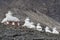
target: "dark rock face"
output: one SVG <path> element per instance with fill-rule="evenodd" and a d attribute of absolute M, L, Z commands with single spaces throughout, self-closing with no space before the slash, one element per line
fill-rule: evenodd
<path fill-rule="evenodd" d="M 37 30 L 25 28 L 16 28 L 16 29 L 12 27 L 11 29 L 10 26 L 7 26 L 0 24 L 1 28 L 0 26 L 0 40 L 39 40 L 37 39 L 41 40 L 60 40 L 59 38 L 60 38 L 59 35 L 60 37 L 60 34 L 58 35 L 48 33 L 42 32 L 37 31 Z"/>
<path fill-rule="evenodd" d="M 48 10 L 47 15 L 51 17 L 59 22 L 60 22 L 59 19 L 60 21 L 60 12 L 59 14 L 60 7 L 59 9 L 60 5 L 59 7 L 60 3 L 60 1 L 58 0 L 51 0 L 53 1 L 49 3 L 48 1 L 47 5 L 48 3 Z"/>
<path fill-rule="evenodd" d="M 59 10 L 60 10 L 60 1 L 59 0 L 31 0 L 27 2 L 25 0 L 24 2 L 26 2 L 26 4 L 25 4 L 27 8 L 29 8 L 34 10 L 37 10 L 41 12 L 44 14 L 48 15 L 50 17 L 56 20 L 56 21 L 60 22 L 60 11 Z M 28 4 L 27 4 L 28 3 Z"/>

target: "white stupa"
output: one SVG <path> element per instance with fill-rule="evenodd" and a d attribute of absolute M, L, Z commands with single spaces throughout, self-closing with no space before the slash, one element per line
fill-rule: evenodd
<path fill-rule="evenodd" d="M 42 31 L 42 26 L 41 28 L 40 23 L 38 23 L 36 27 L 36 28 L 38 31 Z"/>
<path fill-rule="evenodd" d="M 10 21 L 19 22 L 20 20 L 16 17 L 12 16 L 12 12 L 11 11 L 7 11 L 9 12 L 5 15 L 7 16 L 0 22 L 2 23 Z"/>
<path fill-rule="evenodd" d="M 35 28 L 35 26 L 33 22 L 30 22 L 30 19 L 27 17 L 25 20 L 25 22 L 23 26 L 26 26 L 28 28 Z"/>
<path fill-rule="evenodd" d="M 29 26 L 26 24 L 30 23 L 30 19 L 28 17 L 23 21 L 25 21 L 24 25 L 21 26 Z"/>
<path fill-rule="evenodd" d="M 54 27 L 52 33 L 55 34 L 59 34 L 59 33 L 56 28 L 57 27 Z"/>
<path fill-rule="evenodd" d="M 51 32 L 48 26 L 46 26 L 45 31 L 46 32 L 51 33 Z"/>

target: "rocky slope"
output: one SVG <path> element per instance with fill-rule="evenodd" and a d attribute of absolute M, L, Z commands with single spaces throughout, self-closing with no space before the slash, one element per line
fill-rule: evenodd
<path fill-rule="evenodd" d="M 59 10 L 60 10 L 59 6 L 60 6 L 60 1 L 59 0 L 0 0 L 0 23 L 2 19 L 5 17 L 5 15 L 8 12 L 8 10 L 11 10 L 13 12 L 13 16 L 15 16 L 22 20 L 21 21 L 24 21 L 24 20 L 26 17 L 30 17 L 31 21 L 35 22 L 36 23 L 40 22 L 42 26 L 43 25 L 44 27 L 47 25 L 52 28 L 52 27 L 57 27 L 58 30 L 60 31 L 60 13 L 59 13 Z M 45 34 L 45 33 L 40 33 L 40 32 L 33 30 L 34 32 L 33 33 L 32 32 L 31 33 L 29 32 L 31 29 L 30 30 L 26 28 L 25 30 L 29 30 L 26 32 L 25 31 L 20 31 L 24 29 L 13 29 L 11 28 L 12 29 L 8 28 L 8 26 L 5 26 L 5 25 L 0 24 L 0 29 L 1 31 L 0 31 L 0 40 L 14 40 L 15 39 L 15 40 L 28 40 L 29 39 L 29 40 L 32 40 L 38 36 L 38 39 L 42 36 L 43 39 L 45 38 L 46 39 L 47 37 L 51 38 L 52 37 L 52 38 L 58 38 L 53 40 L 59 40 L 59 36 L 56 36 L 56 35 L 53 36 L 53 34 L 51 34 L 51 36 L 49 35 L 49 33 L 48 34 Z M 32 37 L 31 35 L 33 35 Z M 32 39 L 30 39 L 31 37 Z M 21 36 L 21 35 L 23 35 Z M 40 36 L 40 35 L 42 35 Z M 48 35 L 46 36 L 46 35 Z M 25 38 L 27 38 L 25 39 Z M 13 26 L 12 26 L 13 27 Z M 36 34 L 36 35 L 35 35 Z M 43 34 L 44 34 L 44 35 Z M 38 35 L 39 35 L 39 36 Z"/>
<path fill-rule="evenodd" d="M 0 23 L 0 40 L 60 40 L 60 34 L 59 35 L 55 35 L 56 34 L 46 33 L 46 32 L 39 32 L 40 31 L 34 30 L 34 29 L 29 29 L 25 27 L 24 28 L 22 26 L 16 27 L 16 26 L 14 27 L 14 26 L 11 26 L 11 25 L 8 26 L 8 25 L 5 25 Z M 16 27 L 16 28 L 15 27 Z"/>
<path fill-rule="evenodd" d="M 10 0 L 8 1 L 8 0 L 2 0 L 0 2 L 1 5 L 0 5 L 0 15 L 2 16 L 0 17 L 1 19 L 0 20 L 2 20 L 2 18 L 4 18 L 5 16 L 4 16 L 6 12 L 9 10 L 11 10 L 17 18 L 17 17 L 20 18 L 21 15 L 21 18 L 24 18 L 26 17 L 29 16 L 32 20 L 36 22 L 40 22 L 46 25 L 54 27 L 55 26 L 59 28 L 60 25 L 60 23 L 58 23 L 60 19 L 59 19 L 60 17 L 59 17 L 59 13 L 58 13 L 59 6 L 58 6 L 59 5 L 59 1 L 56 0 L 47 0 L 45 1 L 45 0 L 14 0 L 12 1 L 12 0 Z M 36 15 L 37 17 L 34 17 Z M 31 17 L 33 15 L 33 17 Z M 38 20 L 36 20 L 38 18 Z M 56 22 L 57 20 L 58 22 Z M 40 15 L 38 16 L 38 15 Z M 53 19 L 55 19 L 53 20 Z M 33 17 L 34 17 L 34 18 Z"/>

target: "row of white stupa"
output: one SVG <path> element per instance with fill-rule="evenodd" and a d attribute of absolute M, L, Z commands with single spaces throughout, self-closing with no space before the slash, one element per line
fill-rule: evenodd
<path fill-rule="evenodd" d="M 19 27 L 20 22 L 19 24 L 20 20 L 16 17 L 12 16 L 12 12 L 11 11 L 7 11 L 9 12 L 7 13 L 5 18 L 1 21 L 1 23 L 8 24 L 9 24 L 9 21 L 12 21 L 12 25 L 15 25 L 14 21 L 15 23 L 16 21 Z M 41 26 L 39 22 L 36 27 L 32 21 L 31 23 L 29 17 L 27 17 L 24 21 L 25 23 L 21 26 L 25 27 L 26 26 L 28 28 L 34 28 L 32 29 L 36 28 L 36 30 L 41 31 L 43 31 Z M 48 26 L 46 26 L 45 31 L 46 32 L 55 34 L 59 34 L 59 33 L 56 28 L 55 26 L 52 30 L 51 32 Z"/>
<path fill-rule="evenodd" d="M 36 28 L 36 30 L 40 31 L 44 31 L 42 29 L 42 27 L 39 22 L 36 27 L 32 21 L 31 23 L 29 18 L 26 18 L 25 21 L 24 25 L 21 25 L 25 27 L 26 26 L 28 28 L 34 28 L 32 29 Z M 60 34 L 59 33 L 56 28 L 55 26 L 52 30 L 51 32 L 50 29 L 47 25 L 45 28 L 45 32 L 56 34 Z"/>

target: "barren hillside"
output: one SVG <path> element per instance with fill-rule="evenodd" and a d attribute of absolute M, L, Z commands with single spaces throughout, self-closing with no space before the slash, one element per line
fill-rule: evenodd
<path fill-rule="evenodd" d="M 6 13 L 9 11 L 9 10 L 13 12 L 13 16 L 19 17 L 18 18 L 21 20 L 24 21 L 24 20 L 26 17 L 30 17 L 31 21 L 33 21 L 34 23 L 37 23 L 40 22 L 42 26 L 43 25 L 43 26 L 46 26 L 47 25 L 52 28 L 52 27 L 57 27 L 58 30 L 60 31 L 60 11 L 59 11 L 60 10 L 60 0 L 0 0 L 0 23 L 2 19 L 4 18 Z M 40 36 L 37 35 L 41 35 L 41 34 L 37 34 L 41 32 L 35 31 L 33 30 L 34 31 L 34 34 L 32 34 L 32 31 L 30 35 L 29 32 L 26 33 L 26 32 L 23 31 L 21 32 L 21 30 L 24 30 L 22 29 L 20 30 L 20 29 L 19 30 L 15 30 L 15 29 L 7 29 L 4 26 L 6 25 L 2 25 L 2 24 L 0 24 L 1 26 L 0 28 L 2 31 L 1 31 L 0 38 L 4 40 L 9 40 L 9 38 L 12 38 L 12 39 L 10 39 L 10 40 L 14 40 L 13 38 L 15 38 L 15 40 L 17 40 L 18 39 L 19 40 L 19 37 L 21 37 L 21 40 L 29 40 L 29 38 L 31 38 L 31 35 L 33 35 L 32 39 L 31 40 L 33 39 L 33 37 L 35 38 L 36 37 L 38 36 L 38 38 L 40 38 Z M 42 34 L 45 34 L 41 36 L 44 36 L 44 37 L 42 37 L 43 39 L 49 37 L 50 38 L 53 34 L 51 36 L 49 34 L 47 34 L 47 37 L 46 34 L 43 33 Z M 55 35 L 55 36 L 53 36 L 52 38 L 58 38 L 57 40 L 59 40 L 59 36 L 57 36 Z M 31 30 L 27 29 L 28 31 L 31 31 Z M 20 32 L 24 34 L 19 34 Z M 16 33 L 15 35 L 13 33 Z M 18 35 L 16 36 L 16 34 L 18 34 Z M 25 34 L 28 34 L 28 35 L 25 35 Z M 24 38 L 27 38 L 27 39 L 24 39 Z M 10 35 L 9 33 L 11 33 Z M 23 35 L 23 37 L 21 35 Z M 4 30 L 6 30 L 4 31 Z M 8 32 L 8 31 L 10 31 Z M 5 34 L 3 35 L 3 34 Z M 35 35 L 36 34 L 36 36 Z M 13 36 L 15 36 L 13 37 Z M 28 37 L 29 36 L 29 38 Z M 2 26 L 3 26 L 3 27 Z M 7 26 L 6 26 L 7 27 Z M 16 32 L 17 32 L 17 33 Z M 2 35 L 1 34 L 2 34 Z M 56 37 L 55 36 L 56 36 Z M 22 39 L 23 38 L 23 39 Z"/>
<path fill-rule="evenodd" d="M 0 17 L 1 19 L 0 20 L 2 20 L 5 16 L 4 15 L 5 15 L 5 13 L 7 13 L 8 10 L 11 10 L 14 13 L 14 16 L 15 16 L 17 17 L 20 18 L 21 15 L 21 18 L 26 18 L 28 15 L 32 20 L 36 22 L 41 22 L 42 24 L 48 25 L 48 26 L 54 27 L 54 26 L 59 28 L 60 27 L 60 23 L 59 22 L 60 19 L 59 19 L 60 17 L 59 17 L 59 13 L 57 12 L 58 11 L 58 5 L 59 5 L 59 2 L 57 0 L 46 0 L 46 1 L 45 0 L 14 0 L 12 1 L 12 0 L 9 1 L 8 0 L 1 0 L 1 3 L 0 4 L 2 5 L 0 6 L 0 15 L 2 16 Z M 57 5 L 58 4 L 58 5 Z M 57 6 L 57 7 L 56 6 Z"/>

